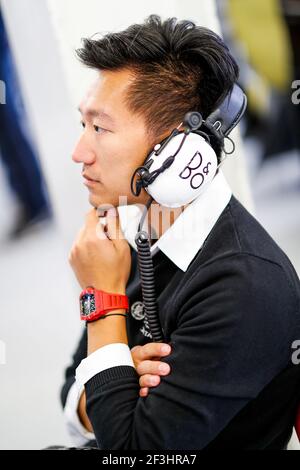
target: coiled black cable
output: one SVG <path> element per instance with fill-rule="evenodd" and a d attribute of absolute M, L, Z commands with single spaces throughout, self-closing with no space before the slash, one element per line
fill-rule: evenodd
<path fill-rule="evenodd" d="M 151 255 L 150 242 L 148 233 L 142 230 L 143 224 L 148 210 L 153 200 L 151 196 L 147 203 L 142 216 L 135 239 L 137 245 L 138 255 L 138 262 L 141 281 L 143 301 L 145 310 L 145 317 L 150 329 L 153 341 L 156 342 L 164 342 L 163 332 L 159 321 L 158 308 L 156 298 L 154 272 L 153 261 Z"/>
<path fill-rule="evenodd" d="M 148 233 L 142 230 L 143 224 L 149 208 L 154 198 L 150 197 L 147 203 L 141 218 L 135 240 L 138 252 L 138 262 L 141 281 L 143 301 L 145 310 L 145 318 L 148 323 L 152 337 L 154 342 L 164 342 L 163 330 L 160 324 L 158 309 L 156 298 L 153 261 L 151 255 L 150 241 Z M 175 158 L 181 149 L 190 130 L 186 129 L 183 134 L 184 134 L 179 146 L 175 153 L 166 159 L 160 168 L 151 173 L 146 165 L 137 168 L 131 179 L 131 191 L 136 197 L 140 194 L 142 187 L 145 187 L 152 183 L 158 176 L 171 166 Z M 136 182 L 134 187 L 134 179 L 137 173 L 141 178 Z M 173 132 L 174 135 L 179 133 L 176 128 Z"/>

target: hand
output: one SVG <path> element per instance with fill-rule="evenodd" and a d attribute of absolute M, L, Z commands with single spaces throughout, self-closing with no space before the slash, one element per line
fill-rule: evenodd
<path fill-rule="evenodd" d="M 169 345 L 162 343 L 148 343 L 143 346 L 136 346 L 131 349 L 131 353 L 137 372 L 140 376 L 139 383 L 141 388 L 139 393 L 140 397 L 146 397 L 149 391 L 149 387 L 156 387 L 160 382 L 160 376 L 167 376 L 170 372 L 170 365 L 159 360 L 162 357 L 168 356 L 171 352 L 171 348 Z M 166 346 L 167 351 L 162 350 Z M 164 370 L 160 370 L 161 366 Z"/>
<path fill-rule="evenodd" d="M 117 209 L 112 208 L 107 211 L 106 218 L 107 225 L 106 231 L 100 222 L 96 209 L 92 209 L 87 215 L 85 224 L 79 233 L 70 252 L 69 261 L 80 285 L 82 289 L 92 286 L 97 289 L 103 290 L 107 292 L 125 294 L 126 285 L 129 278 L 131 266 L 131 258 L 130 249 L 128 243 L 125 239 L 120 227 L 119 216 Z"/>

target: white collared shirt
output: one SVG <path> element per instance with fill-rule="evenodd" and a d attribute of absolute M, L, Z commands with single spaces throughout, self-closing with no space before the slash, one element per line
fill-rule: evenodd
<path fill-rule="evenodd" d="M 173 263 L 183 271 L 187 271 L 188 267 L 199 250 L 231 198 L 232 192 L 222 172 L 220 170 L 212 182 L 198 198 L 188 205 L 175 221 L 151 247 L 151 252 L 153 255 L 159 250 L 163 252 Z M 134 249 L 136 250 L 135 236 L 137 232 L 138 226 L 141 216 L 141 209 L 137 207 L 131 209 L 127 206 L 119 208 L 121 227 L 125 237 Z M 131 213 L 125 213 L 129 210 Z"/>
<path fill-rule="evenodd" d="M 160 250 L 182 271 L 186 271 L 208 236 L 231 198 L 232 192 L 222 172 L 219 171 L 204 193 L 186 207 L 184 211 L 179 215 L 175 221 L 151 247 L 152 257 Z M 111 367 L 122 365 L 134 366 L 128 345 L 117 343 L 102 347 L 83 360 L 76 370 L 76 381 L 69 391 L 65 408 L 65 416 L 68 429 L 73 440 L 76 445 L 83 445 L 89 440 L 94 438 L 93 433 L 88 433 L 79 420 L 77 410 L 80 397 L 86 383 L 94 376 L 100 372 Z M 135 238 L 142 213 L 142 209 L 136 206 L 121 206 L 119 210 L 121 228 L 125 237 L 132 247 L 137 250 Z"/>

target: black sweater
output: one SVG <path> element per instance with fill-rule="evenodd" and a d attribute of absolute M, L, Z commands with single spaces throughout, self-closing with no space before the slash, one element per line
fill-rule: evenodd
<path fill-rule="evenodd" d="M 300 400 L 300 367 L 292 364 L 292 342 L 300 338 L 300 283 L 294 269 L 286 256 L 262 227 L 233 196 L 186 272 L 181 271 L 161 251 L 153 257 L 154 262 L 159 311 L 166 342 L 171 343 L 172 353 L 162 360 L 170 364 L 171 371 L 156 388 L 151 389 L 148 397 L 140 399 L 138 377 L 134 368 L 127 366 L 113 367 L 98 374 L 86 384 L 87 410 L 100 449 L 131 449 L 156 450 L 183 449 L 281 449 L 285 447 L 291 435 L 297 405 Z M 127 320 L 129 347 L 151 341 L 143 320 L 136 320 L 130 315 Z M 75 368 L 86 355 L 86 333 L 84 333 L 72 364 L 67 370 L 62 395 L 63 405 L 74 377 Z M 127 289 L 131 305 L 142 298 L 138 273 L 136 253 L 132 249 L 132 269 Z"/>

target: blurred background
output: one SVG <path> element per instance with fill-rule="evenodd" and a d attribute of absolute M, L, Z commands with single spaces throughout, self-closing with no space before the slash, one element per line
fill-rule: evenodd
<path fill-rule="evenodd" d="M 289 257 L 300 274 L 300 62 L 300 0 L 185 0 L 153 0 L 149 2 L 109 0 L 0 0 L 0 282 L 0 449 L 38 449 L 55 444 L 72 445 L 65 429 L 59 397 L 64 372 L 80 334 L 77 300 L 79 289 L 68 263 L 68 254 L 88 208 L 87 193 L 81 182 L 80 168 L 71 162 L 71 152 L 80 131 L 77 107 L 95 73 L 82 67 L 74 56 L 82 37 L 123 29 L 132 23 L 143 21 L 149 14 L 156 13 L 164 18 L 175 16 L 181 19 L 190 19 L 223 35 L 241 68 L 240 81 L 249 98 L 248 113 L 235 134 L 236 152 L 224 163 L 224 172 L 235 194 L 265 227 Z M 295 449 L 298 445 L 293 437 L 290 447 Z"/>

